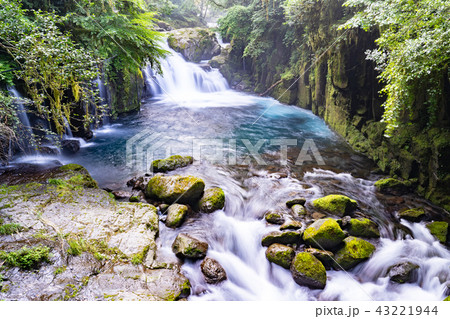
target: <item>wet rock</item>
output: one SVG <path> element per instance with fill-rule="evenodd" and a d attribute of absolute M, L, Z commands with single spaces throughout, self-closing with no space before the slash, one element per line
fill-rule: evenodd
<path fill-rule="evenodd" d="M 309 248 L 305 249 L 305 252 L 312 254 L 315 257 L 320 261 L 322 262 L 326 269 L 330 269 L 333 262 L 333 259 L 334 255 L 332 252 L 324 250 L 322 250 L 314 248 Z"/>
<path fill-rule="evenodd" d="M 199 200 L 203 193 L 205 185 L 202 179 L 192 176 L 186 176 L 174 175 L 172 176 L 156 175 L 149 181 L 145 190 L 145 195 L 150 198 L 158 199 L 167 203 L 171 203 L 176 202 L 185 204 L 186 203 L 194 203 Z"/>
<path fill-rule="evenodd" d="M 289 269 L 292 261 L 295 255 L 294 249 L 288 246 L 280 244 L 275 243 L 275 244 L 270 245 L 266 251 L 266 258 L 271 262 L 281 266 L 284 268 Z"/>
<path fill-rule="evenodd" d="M 380 234 L 376 223 L 366 218 L 356 218 L 350 220 L 348 226 L 348 232 L 351 236 L 371 238 L 379 238 Z"/>
<path fill-rule="evenodd" d="M 188 207 L 186 205 L 178 204 L 171 204 L 167 209 L 167 217 L 165 221 L 166 226 L 172 228 L 176 228 L 182 225 L 188 211 Z"/>
<path fill-rule="evenodd" d="M 412 208 L 414 209 L 409 209 L 403 210 L 399 212 L 399 217 L 406 220 L 413 222 L 419 222 L 424 216 L 425 218 L 425 212 L 423 208 Z"/>
<path fill-rule="evenodd" d="M 293 260 L 290 268 L 294 280 L 297 284 L 307 286 L 313 289 L 322 289 L 325 287 L 327 278 L 326 275 L 326 270 L 323 264 L 315 257 L 311 254 L 305 252 L 301 252 L 296 255 Z"/>
<path fill-rule="evenodd" d="M 127 199 L 131 197 L 131 193 L 124 191 L 113 191 L 112 193 L 116 199 Z"/>
<path fill-rule="evenodd" d="M 443 221 L 434 221 L 432 222 L 427 224 L 426 226 L 429 230 L 431 234 L 437 238 L 441 243 L 445 244 L 447 241 L 448 227 L 448 223 Z"/>
<path fill-rule="evenodd" d="M 206 282 L 210 284 L 215 284 L 223 281 L 227 279 L 227 275 L 225 269 L 221 266 L 219 262 L 214 259 L 207 257 L 202 261 L 202 262 L 200 266 Z"/>
<path fill-rule="evenodd" d="M 327 212 L 341 217 L 354 211 L 357 207 L 357 202 L 343 195 L 330 195 L 314 200 L 313 203 L 314 207 L 323 210 Z"/>
<path fill-rule="evenodd" d="M 375 250 L 375 246 L 368 242 L 360 238 L 351 236 L 344 239 L 344 246 L 335 253 L 335 257 L 334 268 L 338 270 L 342 269 L 347 270 L 354 267 L 361 262 L 369 258 Z"/>
<path fill-rule="evenodd" d="M 306 210 L 304 206 L 299 204 L 296 204 L 291 207 L 293 213 L 295 217 L 300 217 L 306 215 Z"/>
<path fill-rule="evenodd" d="M 379 192 L 387 194 L 400 195 L 407 194 L 405 193 L 411 192 L 412 188 L 412 183 L 409 181 L 403 181 L 396 179 L 392 178 L 388 178 L 386 179 L 382 179 L 377 181 L 374 185 Z"/>
<path fill-rule="evenodd" d="M 326 214 L 321 213 L 317 212 L 312 212 L 314 213 L 310 216 L 315 220 L 321 219 L 327 216 L 326 215 Z"/>
<path fill-rule="evenodd" d="M 417 278 L 417 271 L 416 271 L 419 267 L 420 266 L 411 262 L 402 262 L 396 264 L 392 266 L 388 269 L 388 277 L 389 275 L 391 281 L 399 283 L 414 282 Z"/>
<path fill-rule="evenodd" d="M 304 198 L 297 198 L 289 200 L 286 202 L 286 206 L 290 208 L 293 206 L 298 204 L 299 205 L 304 205 L 306 203 L 306 199 Z"/>
<path fill-rule="evenodd" d="M 77 153 L 80 149 L 80 141 L 77 139 L 66 139 L 61 142 L 61 149 L 63 154 L 73 154 Z"/>
<path fill-rule="evenodd" d="M 345 237 L 345 234 L 334 219 L 329 218 L 318 220 L 306 228 L 303 234 L 303 240 L 309 245 L 317 248 L 326 250 L 331 249 L 335 247 L 341 243 Z"/>
<path fill-rule="evenodd" d="M 278 212 L 271 211 L 267 213 L 266 212 L 265 219 L 268 223 L 280 225 L 283 224 L 285 219 L 284 218 L 283 214 Z"/>
<path fill-rule="evenodd" d="M 211 188 L 206 190 L 203 195 L 199 202 L 199 207 L 201 211 L 207 213 L 211 213 L 217 210 L 223 209 L 223 208 L 225 204 L 225 196 L 224 192 L 221 188 L 215 187 L 216 188 Z"/>
<path fill-rule="evenodd" d="M 167 214 L 167 209 L 168 209 L 170 205 L 166 204 L 160 204 L 159 206 L 158 204 L 159 211 L 160 209 L 161 214 Z"/>
<path fill-rule="evenodd" d="M 220 54 L 220 46 L 218 43 L 214 32 L 206 28 L 187 28 L 183 29 L 179 29 L 171 31 L 168 38 L 168 43 L 171 48 L 180 53 L 189 61 L 194 62 L 199 62 L 202 60 L 208 60 L 215 56 Z"/>
<path fill-rule="evenodd" d="M 280 226 L 280 230 L 291 230 L 289 229 L 295 230 L 300 229 L 302 228 L 302 224 L 301 222 L 290 219 L 286 221 Z"/>
<path fill-rule="evenodd" d="M 205 257 L 208 249 L 208 243 L 199 240 L 189 235 L 184 233 L 180 233 L 173 242 L 172 246 L 172 250 L 178 258 L 201 259 Z"/>
<path fill-rule="evenodd" d="M 175 169 L 187 166 L 193 163 L 193 158 L 190 156 L 186 156 L 174 155 L 165 159 L 161 159 L 155 160 L 151 163 L 151 170 L 154 172 L 165 172 L 175 170 Z"/>
<path fill-rule="evenodd" d="M 301 240 L 302 233 L 298 231 L 274 231 L 264 236 L 261 243 L 263 247 L 264 246 L 267 247 L 275 243 L 283 244 L 286 245 L 290 244 L 294 245 L 295 244 L 299 244 Z"/>
<path fill-rule="evenodd" d="M 450 301 L 450 296 L 448 296 L 444 299 L 442 300 L 444 301 Z"/>
<path fill-rule="evenodd" d="M 59 153 L 59 151 L 57 147 L 49 146 L 39 146 L 39 152 L 40 154 L 51 155 L 58 155 Z"/>
<path fill-rule="evenodd" d="M 349 223 L 351 219 L 351 217 L 349 216 L 345 216 L 341 219 L 337 220 L 337 221 L 341 228 L 342 228 L 346 227 Z"/>

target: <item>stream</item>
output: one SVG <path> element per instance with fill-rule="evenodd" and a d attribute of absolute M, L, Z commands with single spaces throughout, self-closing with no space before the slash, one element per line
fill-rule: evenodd
<path fill-rule="evenodd" d="M 443 300 L 450 283 L 450 252 L 431 235 L 423 223 L 399 222 L 388 200 L 375 192 L 374 181 L 382 176 L 374 174 L 374 164 L 366 158 L 356 153 L 318 117 L 298 107 L 280 104 L 276 100 L 237 92 L 231 89 L 218 70 L 205 70 L 197 65 L 187 62 L 178 54 L 166 47 L 173 54 L 161 63 L 164 76 L 154 74 L 150 68 L 144 71 L 146 86 L 153 96 L 143 101 L 140 113 L 124 117 L 96 131 L 93 139 L 83 144 L 79 152 L 71 156 L 29 156 L 18 158 L 15 162 L 44 161 L 57 159 L 63 163 L 77 163 L 85 166 L 102 187 L 127 190 L 126 182 L 134 176 L 144 174 L 152 159 L 144 147 L 139 154 L 138 145 L 154 147 L 153 158 L 164 158 L 171 154 L 194 155 L 196 163 L 168 174 L 189 174 L 203 178 L 207 187 L 220 186 L 226 194 L 225 209 L 209 214 L 198 214 L 189 217 L 181 227 L 174 230 L 166 227 L 162 222 L 158 242 L 161 258 L 176 261 L 170 247 L 178 232 L 186 232 L 209 242 L 208 256 L 217 260 L 227 272 L 228 280 L 218 285 L 206 284 L 200 269 L 200 261 L 186 261 L 181 268 L 192 284 L 191 300 Z M 313 210 L 310 204 L 313 199 L 333 193 L 342 194 L 357 200 L 362 211 L 379 224 L 381 239 L 371 240 L 378 247 L 373 256 L 348 272 L 327 270 L 328 281 L 324 290 L 315 290 L 297 285 L 293 280 L 290 271 L 269 262 L 265 256 L 265 248 L 261 246 L 261 238 L 270 231 L 277 230 L 278 226 L 266 224 L 263 217 L 269 209 L 284 206 L 286 200 L 296 197 L 305 197 L 307 201 L 306 209 Z M 411 261 L 420 266 L 417 278 L 414 283 L 396 284 L 389 280 L 386 269 L 401 261 Z M 143 132 L 148 132 L 135 144 L 136 152 L 133 163 L 126 155 L 127 141 Z M 404 206 L 424 206 L 430 210 L 435 209 L 422 199 L 410 195 L 403 198 Z M 309 150 L 300 166 L 298 160 L 307 145 Z M 287 149 L 280 148 L 280 140 L 289 143 Z M 249 153 L 252 146 L 259 154 Z"/>

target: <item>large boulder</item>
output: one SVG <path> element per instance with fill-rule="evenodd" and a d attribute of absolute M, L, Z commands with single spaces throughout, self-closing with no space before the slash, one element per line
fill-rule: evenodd
<path fill-rule="evenodd" d="M 202 60 L 208 60 L 217 55 L 219 55 L 221 50 L 215 34 L 212 30 L 205 28 L 187 28 L 181 29 L 174 30 L 169 33 L 168 42 L 170 47 L 184 56 L 188 61 L 195 62 L 199 62 Z"/>
<path fill-rule="evenodd" d="M 199 202 L 199 207 L 201 211 L 207 213 L 211 213 L 215 211 L 223 208 L 225 204 L 225 196 L 224 192 L 221 188 L 215 187 L 216 188 L 211 188 L 206 190 L 203 195 Z"/>
<path fill-rule="evenodd" d="M 227 279 L 227 275 L 225 269 L 221 266 L 219 262 L 214 259 L 207 257 L 202 261 L 202 262 L 200 266 L 206 282 L 210 284 L 214 284 L 218 283 Z"/>
<path fill-rule="evenodd" d="M 192 176 L 185 176 L 175 175 L 171 176 L 157 175 L 151 178 L 146 187 L 145 191 L 145 195 L 150 198 L 161 200 L 168 203 L 178 202 L 179 203 L 193 203 L 199 200 L 203 193 L 205 185 L 202 179 Z"/>
<path fill-rule="evenodd" d="M 388 275 L 391 281 L 399 283 L 413 282 L 417 277 L 417 270 L 420 266 L 411 262 L 401 262 L 391 266 L 388 270 Z"/>
<path fill-rule="evenodd" d="M 294 249 L 288 246 L 280 244 L 275 243 L 275 244 L 270 245 L 266 251 L 266 258 L 271 262 L 281 266 L 284 268 L 289 269 L 292 261 L 295 255 Z"/>
<path fill-rule="evenodd" d="M 314 289 L 322 289 L 325 287 L 327 278 L 326 275 L 326 270 L 323 264 L 315 257 L 311 254 L 305 252 L 301 252 L 296 255 L 293 260 L 290 268 L 294 280 L 297 284 L 307 286 Z"/>
<path fill-rule="evenodd" d="M 275 243 L 284 244 L 284 245 L 293 244 L 299 244 L 301 240 L 302 233 L 298 231 L 274 231 L 264 236 L 261 243 L 263 247 L 264 246 L 267 247 Z"/>
<path fill-rule="evenodd" d="M 423 208 L 411 208 L 413 209 L 408 209 L 400 211 L 399 213 L 399 217 L 406 220 L 413 222 L 419 222 L 424 216 L 425 218 L 425 212 Z"/>
<path fill-rule="evenodd" d="M 388 178 L 386 179 L 382 179 L 377 181 L 374 185 L 379 192 L 387 194 L 400 195 L 410 192 L 412 188 L 412 183 L 409 181 L 403 181 L 396 179 L 392 178 Z"/>
<path fill-rule="evenodd" d="M 357 207 L 357 202 L 344 195 L 330 195 L 314 200 L 313 203 L 314 207 L 322 210 L 327 212 L 341 217 L 354 211 Z"/>
<path fill-rule="evenodd" d="M 351 219 L 348 223 L 348 232 L 351 236 L 371 238 L 376 238 L 380 237 L 380 235 L 377 224 L 374 222 L 366 218 L 354 218 L 356 219 Z"/>
<path fill-rule="evenodd" d="M 179 227 L 183 223 L 185 218 L 188 211 L 188 207 L 186 205 L 178 204 L 171 204 L 167 209 L 167 217 L 165 222 L 166 226 L 171 228 L 175 228 Z"/>
<path fill-rule="evenodd" d="M 174 155 L 164 159 L 162 159 L 154 160 L 151 165 L 151 170 L 154 172 L 165 172 L 175 170 L 175 169 L 187 166 L 193 163 L 193 158 L 190 156 L 186 156 Z"/>
<path fill-rule="evenodd" d="M 304 230 L 303 239 L 309 245 L 317 248 L 326 250 L 331 249 L 335 247 L 341 243 L 345 237 L 345 234 L 340 227 L 338 223 L 334 219 L 330 218 L 320 219 L 316 221 Z"/>
<path fill-rule="evenodd" d="M 342 269 L 347 270 L 355 266 L 361 262 L 369 258 L 375 250 L 375 246 L 368 242 L 360 238 L 351 236 L 344 239 L 344 246 L 335 253 L 335 260 L 334 267 L 339 270 Z"/>
<path fill-rule="evenodd" d="M 178 258 L 201 259 L 205 257 L 208 249 L 208 243 L 199 240 L 189 235 L 184 233 L 179 233 L 172 245 L 172 250 Z"/>
<path fill-rule="evenodd" d="M 431 234 L 437 238 L 441 243 L 445 244 L 447 240 L 448 228 L 448 223 L 444 221 L 433 221 L 435 222 L 428 223 L 426 226 L 429 230 Z"/>

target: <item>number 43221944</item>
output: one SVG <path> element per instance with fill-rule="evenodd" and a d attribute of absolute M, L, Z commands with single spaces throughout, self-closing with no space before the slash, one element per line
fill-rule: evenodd
<path fill-rule="evenodd" d="M 438 315 L 438 310 L 436 305 L 431 310 L 429 305 L 425 307 L 419 306 L 380 306 L 374 311 L 381 315 L 389 315 L 393 316 L 397 315 L 402 316 L 411 316 L 432 315 Z"/>

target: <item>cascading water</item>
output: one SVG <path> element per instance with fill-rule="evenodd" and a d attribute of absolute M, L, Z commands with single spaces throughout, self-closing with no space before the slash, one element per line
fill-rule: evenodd
<path fill-rule="evenodd" d="M 100 105 L 105 109 L 102 109 L 102 124 L 105 125 L 109 125 L 110 123 L 109 108 L 109 92 L 107 86 L 106 87 L 104 80 L 106 75 L 102 72 L 101 76 L 98 76 L 96 80 L 94 82 L 99 92 L 99 96 L 101 100 Z"/>

